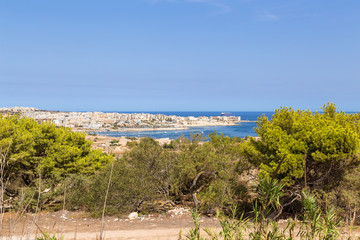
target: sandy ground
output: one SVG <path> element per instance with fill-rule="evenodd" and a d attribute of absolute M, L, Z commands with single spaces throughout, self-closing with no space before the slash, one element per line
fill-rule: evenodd
<path fill-rule="evenodd" d="M 23 216 L 16 221 L 15 215 L 6 214 L 4 220 L 2 232 L 0 239 L 35 239 L 35 235 L 40 236 L 41 232 L 53 234 L 64 239 L 75 239 L 79 240 L 86 239 L 97 239 L 100 235 L 101 219 L 95 218 L 90 218 L 87 214 L 80 212 L 64 212 L 60 211 L 55 213 L 42 213 L 37 215 L 29 214 Z M 141 216 L 134 220 L 130 220 L 126 217 L 122 218 L 110 217 L 105 217 L 104 231 L 105 239 L 158 239 L 162 240 L 169 239 L 178 239 L 179 233 L 182 230 L 183 236 L 188 232 L 189 228 L 193 227 L 193 222 L 190 213 L 185 212 L 180 215 L 156 215 Z M 214 218 L 202 217 L 200 221 L 203 227 L 219 228 L 218 220 Z"/>
<path fill-rule="evenodd" d="M 132 138 L 120 137 L 114 137 L 99 135 L 94 136 L 92 135 L 87 135 L 85 139 L 93 141 L 92 148 L 98 149 L 102 149 L 104 152 L 109 153 L 113 153 L 121 155 L 122 154 L 129 150 L 130 149 L 126 146 L 128 142 L 139 141 L 139 138 L 136 138 L 136 140 L 130 139 Z M 162 145 L 165 143 L 169 143 L 172 141 L 168 138 L 162 138 L 158 139 L 154 139 L 157 141 Z M 114 143 L 111 142 L 116 142 Z"/>
<path fill-rule="evenodd" d="M 43 212 L 39 214 L 26 214 L 20 218 L 16 218 L 15 214 L 6 213 L 3 221 L 0 238 L 1 240 L 5 239 L 18 240 L 36 239 L 36 236 L 40 237 L 42 232 L 51 236 L 55 235 L 58 239 L 71 240 L 69 239 L 84 240 L 86 239 L 91 240 L 99 239 L 101 226 L 101 218 L 91 218 L 88 214 L 81 212 L 75 212 L 61 211 L 56 213 Z M 176 215 L 167 213 L 166 215 L 152 215 L 140 216 L 134 220 L 130 220 L 126 216 L 121 218 L 113 217 L 106 217 L 104 223 L 104 239 L 108 240 L 125 239 L 123 240 L 138 239 L 142 240 L 149 239 L 168 240 L 178 239 L 180 231 L 184 240 L 190 228 L 194 227 L 193 221 L 190 212 L 186 211 Z M 202 228 L 211 228 L 214 232 L 219 232 L 221 228 L 218 219 L 211 217 L 200 217 L 199 221 Z M 349 228 L 340 228 L 341 235 L 339 239 L 349 239 Z M 357 239 L 360 235 L 359 225 L 353 229 L 352 235 L 352 239 Z M 288 224 L 284 221 L 279 224 L 280 228 L 284 228 Z M 203 231 L 202 233 L 203 237 L 207 236 Z M 299 230 L 295 228 L 295 233 Z"/>

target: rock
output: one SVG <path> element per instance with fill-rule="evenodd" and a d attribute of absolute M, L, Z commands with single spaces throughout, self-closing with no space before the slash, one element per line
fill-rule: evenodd
<path fill-rule="evenodd" d="M 170 216 L 180 216 L 186 213 L 187 213 L 191 212 L 187 209 L 185 208 L 175 208 L 173 209 L 168 211 L 168 214 L 170 214 Z"/>
<path fill-rule="evenodd" d="M 129 214 L 128 218 L 131 220 L 137 219 L 138 217 L 138 213 L 137 212 L 133 212 Z"/>

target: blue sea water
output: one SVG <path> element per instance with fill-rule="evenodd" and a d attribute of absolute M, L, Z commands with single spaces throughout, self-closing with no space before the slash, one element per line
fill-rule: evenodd
<path fill-rule="evenodd" d="M 181 136 L 189 137 L 193 134 L 200 133 L 204 135 L 202 136 L 207 136 L 215 131 L 218 133 L 222 133 L 226 136 L 235 137 L 258 136 L 257 135 L 254 130 L 256 126 L 256 122 L 243 122 L 239 124 L 232 126 L 221 126 L 199 127 L 192 127 L 188 129 L 180 130 L 168 130 L 150 131 L 128 132 L 96 132 L 97 134 L 110 136 L 117 137 L 123 136 L 128 137 L 143 137 L 162 138 L 166 138 L 175 139 Z M 200 116 L 220 116 L 222 112 L 147 112 L 145 113 L 155 114 L 173 115 L 186 117 L 189 116 L 199 117 Z M 264 115 L 270 118 L 275 112 L 232 112 L 232 116 L 240 116 L 242 120 L 256 121 L 260 116 Z M 143 113 L 145 112 L 118 112 L 121 113 Z"/>

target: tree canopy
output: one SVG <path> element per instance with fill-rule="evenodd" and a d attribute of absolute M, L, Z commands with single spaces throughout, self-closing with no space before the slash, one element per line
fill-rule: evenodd
<path fill-rule="evenodd" d="M 313 186 L 327 182 L 331 179 L 340 177 L 344 170 L 353 164 L 358 163 L 359 159 L 358 156 L 360 143 L 359 136 L 359 126 L 360 118 L 359 114 L 347 114 L 343 112 L 336 112 L 336 108 L 334 104 L 328 104 L 323 106 L 323 112 L 312 112 L 308 110 L 296 110 L 284 107 L 276 110 L 270 121 L 267 117 L 263 116 L 258 120 L 256 131 L 260 138 L 256 139 L 253 138 L 245 145 L 243 150 L 245 154 L 253 164 L 260 167 L 260 177 L 270 177 L 278 166 L 282 159 L 284 159 L 280 167 L 276 177 L 282 180 L 285 184 L 289 186 L 301 183 Z"/>
<path fill-rule="evenodd" d="M 85 133 L 81 133 L 73 132 L 69 129 L 55 126 L 54 124 L 47 122 L 39 124 L 34 120 L 17 116 L 4 117 L 0 116 L 0 151 L 6 158 L 5 179 L 20 181 L 27 186 L 32 185 L 35 179 L 40 177 L 44 179 L 48 178 L 55 181 L 60 179 L 71 173 L 93 174 L 97 170 L 111 161 L 113 157 L 102 153 L 100 150 L 91 150 L 91 141 L 85 140 Z"/>

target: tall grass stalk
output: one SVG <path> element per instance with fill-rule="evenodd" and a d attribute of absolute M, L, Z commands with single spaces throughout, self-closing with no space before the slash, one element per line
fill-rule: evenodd
<path fill-rule="evenodd" d="M 200 230 L 199 217 L 197 209 L 196 209 L 192 211 L 191 212 L 192 216 L 195 227 L 190 229 L 188 234 L 186 236 L 187 239 L 192 240 L 202 240 L 203 238 L 201 236 Z"/>
<path fill-rule="evenodd" d="M 32 220 L 33 224 L 31 228 L 31 233 L 33 232 L 34 224 L 36 225 L 35 238 L 37 234 L 37 231 L 39 228 L 37 224 L 38 218 L 39 218 L 38 214 L 40 211 L 39 212 L 40 207 L 41 193 L 41 173 L 39 170 L 38 187 L 38 194 L 36 207 L 33 219 Z"/>
<path fill-rule="evenodd" d="M 23 215 L 24 215 L 33 199 L 34 199 L 35 192 L 33 192 L 33 193 L 27 204 L 23 207 L 25 200 L 24 201 L 25 194 L 22 189 L 21 193 L 22 191 L 21 199 L 19 204 L 19 208 L 16 213 L 14 220 L 10 219 L 9 224 L 11 225 L 9 226 L 10 232 L 10 237 L 16 229 L 18 222 Z"/>
<path fill-rule="evenodd" d="M 286 226 L 281 226 L 277 220 L 268 218 L 270 210 L 276 210 L 280 203 L 279 198 L 283 186 L 276 181 L 271 182 L 267 181 L 259 181 L 259 187 L 258 198 L 253 207 L 253 218 L 251 222 L 244 218 L 243 215 L 236 219 L 234 213 L 231 218 L 227 218 L 220 220 L 221 229 L 218 233 L 212 229 L 207 228 L 203 229 L 209 238 L 202 238 L 200 234 L 201 230 L 198 219 L 198 214 L 196 211 L 192 212 L 193 219 L 195 227 L 189 230 L 189 232 L 186 236 L 187 239 L 192 240 L 208 239 L 215 240 L 240 240 L 244 239 L 257 240 L 292 240 L 296 239 L 309 240 L 332 240 L 341 239 L 339 230 L 340 222 L 333 209 L 331 208 L 324 212 L 320 208 L 315 197 L 311 194 L 303 191 L 303 207 L 304 211 L 302 223 L 295 218 L 295 220 L 288 220 Z"/>
<path fill-rule="evenodd" d="M 66 200 L 66 191 L 67 185 L 65 181 L 64 186 L 64 190 L 63 205 L 63 214 L 65 212 Z"/>
<path fill-rule="evenodd" d="M 104 219 L 106 207 L 107 200 L 110 187 L 111 183 L 112 176 L 113 174 L 114 163 L 113 161 L 111 168 L 109 179 L 106 192 L 105 196 L 103 209 L 102 214 L 102 218 L 100 230 L 100 238 L 99 238 L 100 240 L 104 239 Z"/>

